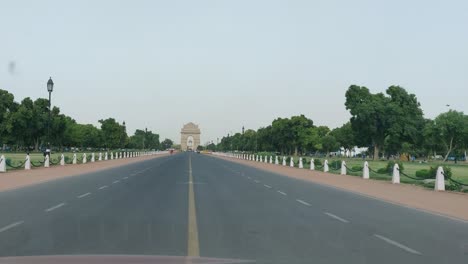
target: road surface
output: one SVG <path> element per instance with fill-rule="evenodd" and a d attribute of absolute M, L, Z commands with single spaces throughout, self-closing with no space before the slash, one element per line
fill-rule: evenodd
<path fill-rule="evenodd" d="M 206 155 L 191 153 L 180 154 L 145 161 L 103 171 L 63 179 L 0 193 L 0 256 L 60 255 L 67 254 L 128 254 L 194 256 L 254 260 L 258 263 L 462 263 L 468 263 L 468 224 L 463 222 L 391 204 L 345 191 L 294 179 Z"/>

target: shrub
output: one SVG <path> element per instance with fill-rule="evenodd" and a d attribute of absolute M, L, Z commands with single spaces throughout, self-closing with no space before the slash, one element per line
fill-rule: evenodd
<path fill-rule="evenodd" d="M 314 159 L 314 165 L 317 166 L 322 166 L 322 162 L 318 159 Z"/>
<path fill-rule="evenodd" d="M 431 167 L 428 169 L 424 169 L 416 171 L 416 177 L 426 179 L 435 179 L 437 174 L 437 170 L 439 166 L 435 166 L 437 167 Z M 444 166 L 443 167 L 445 178 L 449 178 L 452 176 L 452 172 L 450 167 Z"/>
<path fill-rule="evenodd" d="M 329 163 L 329 167 L 335 169 L 341 168 L 341 161 L 337 160 L 334 160 Z"/>
<path fill-rule="evenodd" d="M 391 174 L 391 170 L 390 172 L 386 169 L 388 168 L 379 168 L 377 171 L 377 173 L 382 174 L 387 174 L 385 173 Z"/>
<path fill-rule="evenodd" d="M 431 170 L 425 169 L 420 170 L 416 171 L 416 176 L 417 178 L 428 179 L 435 178 L 435 174 L 432 174 Z"/>
<path fill-rule="evenodd" d="M 402 162 L 400 161 L 397 162 L 393 161 L 389 161 L 387 164 L 386 171 L 390 173 L 394 172 L 393 171 L 393 168 L 396 162 L 398 164 L 400 172 L 403 172 L 404 171 L 404 167 Z"/>
<path fill-rule="evenodd" d="M 446 166 L 442 166 L 443 168 L 444 174 L 446 179 L 451 177 L 452 176 L 452 172 L 450 167 Z M 430 172 L 433 177 L 434 178 L 435 178 L 437 174 L 437 170 L 439 166 L 435 166 L 437 167 L 432 167 L 430 168 Z"/>

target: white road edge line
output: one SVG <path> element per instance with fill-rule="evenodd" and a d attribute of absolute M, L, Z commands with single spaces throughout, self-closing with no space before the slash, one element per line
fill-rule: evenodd
<path fill-rule="evenodd" d="M 264 184 L 264 187 L 271 189 L 272 187 L 268 185 Z"/>
<path fill-rule="evenodd" d="M 324 214 L 328 216 L 344 223 L 349 223 L 349 221 L 338 216 L 328 212 L 324 212 Z"/>
<path fill-rule="evenodd" d="M 65 205 L 65 203 L 61 203 L 57 205 L 56 205 L 44 210 L 46 212 L 50 212 L 61 207 Z"/>
<path fill-rule="evenodd" d="M 121 179 L 128 179 L 128 177 L 124 177 Z"/>
<path fill-rule="evenodd" d="M 296 201 L 302 204 L 308 206 L 312 206 L 310 204 L 302 200 L 296 199 Z"/>
<path fill-rule="evenodd" d="M 103 186 L 102 186 L 98 189 L 100 190 L 104 189 L 108 187 L 109 186 L 105 185 Z"/>
<path fill-rule="evenodd" d="M 422 255 L 421 253 L 404 245 L 390 239 L 380 235 L 376 234 L 374 234 L 374 236 L 388 243 L 406 251 L 410 253 L 418 255 Z"/>
<path fill-rule="evenodd" d="M 111 182 L 114 184 L 121 182 L 120 181 L 120 180 L 116 180 L 116 181 Z"/>
<path fill-rule="evenodd" d="M 92 194 L 89 192 L 78 196 L 76 197 L 80 199 L 90 195 Z"/>
<path fill-rule="evenodd" d="M 256 180 L 253 181 L 256 183 L 260 183 L 260 181 Z"/>
<path fill-rule="evenodd" d="M 24 221 L 20 221 L 13 223 L 4 227 L 0 228 L 0 233 L 8 230 L 15 227 L 20 225 L 24 223 Z"/>
<path fill-rule="evenodd" d="M 284 192 L 278 190 L 277 192 L 285 196 L 286 196 L 288 195 Z"/>

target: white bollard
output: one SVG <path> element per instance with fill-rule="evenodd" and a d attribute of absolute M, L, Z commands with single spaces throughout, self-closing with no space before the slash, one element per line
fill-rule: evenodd
<path fill-rule="evenodd" d="M 265 156 L 264 161 L 264 163 L 268 163 L 268 156 Z"/>
<path fill-rule="evenodd" d="M 279 163 L 278 156 L 275 156 L 275 165 L 279 165 Z"/>
<path fill-rule="evenodd" d="M 91 156 L 91 161 L 92 163 L 95 162 L 95 153 L 92 153 Z"/>
<path fill-rule="evenodd" d="M 104 159 L 106 162 L 108 159 L 108 152 L 105 152 Z"/>
<path fill-rule="evenodd" d="M 363 169 L 363 179 L 369 179 L 369 165 L 367 161 L 365 161 Z"/>
<path fill-rule="evenodd" d="M 343 160 L 341 164 L 341 175 L 346 175 L 347 173 L 346 164 L 347 163 Z"/>
<path fill-rule="evenodd" d="M 259 160 L 259 156 L 257 154 L 256 156 L 256 162 L 260 161 Z"/>
<path fill-rule="evenodd" d="M 27 154 L 25 160 L 25 170 L 29 170 L 31 169 L 31 165 L 30 156 L 31 155 Z"/>
<path fill-rule="evenodd" d="M 87 156 L 85 152 L 83 155 L 82 163 L 84 164 L 87 163 Z"/>
<path fill-rule="evenodd" d="M 283 155 L 282 166 L 286 166 L 286 157 L 284 156 Z"/>
<path fill-rule="evenodd" d="M 50 166 L 50 158 L 48 153 L 45 157 L 44 163 L 44 167 L 47 168 L 51 167 Z"/>
<path fill-rule="evenodd" d="M 328 172 L 329 171 L 328 160 L 325 160 L 324 163 L 324 172 Z"/>
<path fill-rule="evenodd" d="M 1 155 L 0 160 L 0 172 L 6 172 L 6 163 L 5 156 L 3 155 Z"/>
<path fill-rule="evenodd" d="M 263 161 L 263 156 L 260 156 L 260 163 L 264 162 Z"/>
<path fill-rule="evenodd" d="M 98 161 L 102 161 L 102 152 L 100 152 L 98 157 Z"/>
<path fill-rule="evenodd" d="M 315 168 L 314 159 L 312 158 L 310 162 L 310 170 L 315 170 Z"/>
<path fill-rule="evenodd" d="M 303 167 L 303 161 L 301 156 L 299 159 L 299 168 L 302 169 Z"/>
<path fill-rule="evenodd" d="M 290 159 L 290 167 L 294 167 L 294 161 L 292 156 Z"/>
<path fill-rule="evenodd" d="M 110 159 L 113 160 L 114 158 L 114 154 L 115 153 L 111 152 L 111 156 Z"/>
<path fill-rule="evenodd" d="M 437 191 L 445 191 L 445 180 L 443 168 L 440 165 L 437 170 L 435 185 L 435 188 L 433 188 Z"/>
<path fill-rule="evenodd" d="M 61 166 L 65 166 L 65 157 L 63 153 L 61 155 L 60 164 Z"/>
<path fill-rule="evenodd" d="M 73 155 L 73 159 L 72 164 L 77 164 L 77 156 L 75 152 Z"/>
<path fill-rule="evenodd" d="M 397 163 L 396 162 L 393 168 L 392 181 L 392 183 L 396 184 L 399 184 L 400 182 L 400 174 L 399 167 Z"/>
<path fill-rule="evenodd" d="M 273 158 L 274 157 L 270 156 L 270 162 L 268 163 L 272 164 L 273 162 Z"/>

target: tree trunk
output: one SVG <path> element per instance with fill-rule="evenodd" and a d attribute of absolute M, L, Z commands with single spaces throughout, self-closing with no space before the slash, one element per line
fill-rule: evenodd
<path fill-rule="evenodd" d="M 296 157 L 298 154 L 298 148 L 296 145 L 295 148 L 294 153 Z"/>
<path fill-rule="evenodd" d="M 373 160 L 378 160 L 379 158 L 379 148 L 378 144 L 374 144 L 374 155 Z"/>
<path fill-rule="evenodd" d="M 446 162 L 450 153 L 451 153 L 453 147 L 452 146 L 453 140 L 453 136 L 450 141 L 449 147 L 444 159 L 443 162 Z"/>

